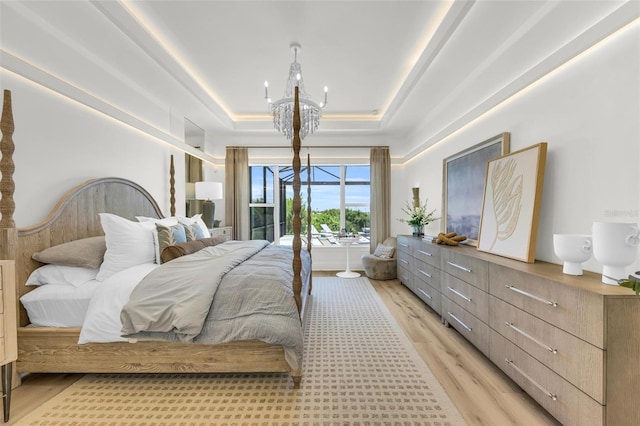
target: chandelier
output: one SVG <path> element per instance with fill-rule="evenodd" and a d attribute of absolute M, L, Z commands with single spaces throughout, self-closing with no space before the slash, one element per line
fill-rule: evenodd
<path fill-rule="evenodd" d="M 307 134 L 313 133 L 318 127 L 322 111 L 327 103 L 328 86 L 324 86 L 324 100 L 319 105 L 312 101 L 304 89 L 304 84 L 300 65 L 297 61 L 297 53 L 302 49 L 299 43 L 293 43 L 289 46 L 294 55 L 294 61 L 290 64 L 289 74 L 283 99 L 272 102 L 268 94 L 268 81 L 264 82 L 265 90 L 265 99 L 268 103 L 270 111 L 273 117 L 274 127 L 277 131 L 283 134 L 288 140 L 292 140 L 293 136 L 293 126 L 294 94 L 296 85 L 299 89 L 300 120 L 301 118 L 300 140 L 304 139 Z"/>

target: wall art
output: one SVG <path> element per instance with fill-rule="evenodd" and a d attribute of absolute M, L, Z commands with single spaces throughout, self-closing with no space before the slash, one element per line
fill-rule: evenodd
<path fill-rule="evenodd" d="M 479 250 L 531 263 L 535 261 L 535 250 L 547 149 L 547 142 L 542 142 L 524 149 L 490 160 L 487 164 L 486 178 L 478 246 Z"/>
<path fill-rule="evenodd" d="M 479 232 L 485 177 L 487 162 L 491 159 L 509 153 L 509 132 L 504 132 L 445 159 L 443 165 L 443 185 L 442 232 L 455 232 L 459 235 L 465 235 L 468 239 L 465 243 L 476 246 Z"/>

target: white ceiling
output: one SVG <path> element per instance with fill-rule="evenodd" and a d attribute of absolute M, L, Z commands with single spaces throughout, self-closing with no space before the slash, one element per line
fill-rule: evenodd
<path fill-rule="evenodd" d="M 303 46 L 297 58 L 302 67 L 306 90 L 316 102 L 322 101 L 323 87 L 329 86 L 329 100 L 318 131 L 304 140 L 307 145 L 331 145 L 331 139 L 355 136 L 353 144 L 390 144 L 393 155 L 406 158 L 434 143 L 485 112 L 633 20 L 640 16 L 640 1 L 523 0 L 333 1 L 228 1 L 140 0 L 132 1 L 93 1 L 90 8 L 146 53 L 149 59 L 160 65 L 190 97 L 173 100 L 191 121 L 210 132 L 258 141 L 277 136 L 270 121 L 264 97 L 264 80 L 270 83 L 270 96 L 276 100 L 283 94 L 292 54 L 288 46 L 295 41 Z M 55 1 L 26 6 L 56 26 L 78 26 L 77 19 L 63 23 L 71 7 L 75 13 L 87 15 L 87 9 L 70 2 Z M 101 52 L 106 41 L 81 40 L 88 52 Z M 77 38 L 91 38 L 81 31 L 99 31 L 95 22 L 90 29 L 77 29 Z M 17 40 L 9 49 L 20 57 L 20 46 Z M 146 88 L 150 97 L 157 96 L 151 86 Z M 110 61 L 107 54 L 95 53 Z M 71 28 L 64 28 L 72 39 Z"/>

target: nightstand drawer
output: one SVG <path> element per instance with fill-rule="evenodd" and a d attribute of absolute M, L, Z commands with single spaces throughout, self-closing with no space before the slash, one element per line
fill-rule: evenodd
<path fill-rule="evenodd" d="M 232 229 L 231 225 L 226 227 L 222 227 L 214 228 L 209 229 L 210 233 L 212 237 L 225 237 L 225 240 L 228 241 L 232 239 Z"/>

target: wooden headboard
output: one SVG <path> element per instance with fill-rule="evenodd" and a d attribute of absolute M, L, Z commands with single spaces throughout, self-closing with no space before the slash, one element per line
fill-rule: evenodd
<path fill-rule="evenodd" d="M 98 213 L 112 213 L 135 221 L 135 216 L 143 216 L 159 218 L 164 217 L 157 203 L 146 190 L 134 182 L 121 178 L 111 177 L 90 180 L 73 188 L 64 195 L 45 219 L 38 224 L 17 230 L 16 274 L 19 297 L 34 288 L 24 285 L 30 273 L 42 264 L 33 260 L 30 255 L 46 248 L 71 241 L 94 236 L 104 235 Z M 20 315 L 21 326 L 28 323 L 25 312 L 21 310 Z"/>

